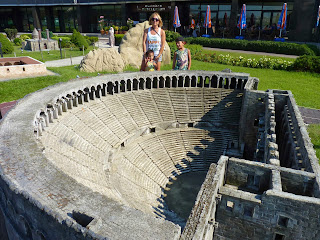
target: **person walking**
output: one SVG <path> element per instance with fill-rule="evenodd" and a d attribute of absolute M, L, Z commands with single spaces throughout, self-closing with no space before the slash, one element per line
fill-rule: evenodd
<path fill-rule="evenodd" d="M 152 26 L 147 29 L 145 29 L 143 37 L 143 61 L 142 59 L 141 70 L 145 60 L 146 56 L 146 52 L 151 49 L 154 53 L 154 60 L 156 64 L 156 70 L 160 71 L 162 59 L 162 55 L 164 50 L 166 39 L 165 31 L 160 28 L 164 25 L 163 24 L 162 20 L 159 14 L 155 12 L 151 15 L 149 19 L 149 24 Z"/>

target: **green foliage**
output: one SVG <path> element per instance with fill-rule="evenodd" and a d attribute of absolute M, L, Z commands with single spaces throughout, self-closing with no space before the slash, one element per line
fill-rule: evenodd
<path fill-rule="evenodd" d="M 41 31 L 41 37 L 46 39 L 47 37 L 46 31 Z M 54 36 L 52 31 L 49 31 L 49 36 L 52 40 L 53 35 Z"/>
<path fill-rule="evenodd" d="M 176 38 L 181 37 L 181 35 L 177 32 L 167 30 L 165 31 L 166 35 L 166 41 L 169 42 L 175 42 Z"/>
<path fill-rule="evenodd" d="M 21 46 L 22 44 L 22 40 L 19 38 L 15 38 L 14 41 L 13 41 L 16 46 Z"/>
<path fill-rule="evenodd" d="M 32 37 L 32 35 L 30 34 L 22 34 L 21 36 L 20 34 L 20 38 L 23 42 L 24 41 L 27 39 L 31 39 Z"/>
<path fill-rule="evenodd" d="M 125 34 L 115 34 L 115 45 L 120 45 L 122 39 L 124 35 Z"/>
<path fill-rule="evenodd" d="M 306 44 L 308 48 L 309 48 L 316 54 L 314 55 L 320 56 L 320 50 L 316 45 L 310 44 Z"/>
<path fill-rule="evenodd" d="M 320 56 L 311 56 L 303 55 L 305 56 L 301 56 L 295 60 L 293 67 L 295 70 L 300 71 L 304 71 L 311 72 L 320 73 Z"/>
<path fill-rule="evenodd" d="M 18 32 L 17 29 L 13 28 L 8 28 L 4 29 L 4 30 L 7 36 L 11 41 L 15 38 L 16 38 Z"/>
<path fill-rule="evenodd" d="M 54 40 L 60 41 L 59 40 L 60 37 L 62 39 L 61 46 L 63 48 L 68 48 L 76 46 L 71 42 L 71 38 L 67 36 L 63 36 L 57 37 L 59 36 L 55 36 L 51 38 Z"/>
<path fill-rule="evenodd" d="M 121 30 L 124 31 L 128 31 L 129 29 L 129 27 L 127 26 L 121 26 Z"/>
<path fill-rule="evenodd" d="M 229 54 L 225 55 L 221 54 L 218 55 L 214 54 L 209 54 L 199 51 L 191 57 L 196 60 L 199 60 L 205 62 L 217 63 L 222 64 L 234 66 L 240 66 L 252 68 L 261 68 L 279 70 L 291 70 L 293 67 L 294 62 L 290 61 L 284 60 L 280 58 L 279 59 L 275 59 L 269 58 L 264 56 L 260 58 L 246 58 L 241 56 L 237 57 L 230 56 Z"/>
<path fill-rule="evenodd" d="M 98 37 L 90 36 L 92 37 L 88 36 L 85 36 L 85 38 L 88 42 L 89 39 L 89 45 L 92 45 L 96 42 L 98 42 Z"/>
<path fill-rule="evenodd" d="M 9 54 L 13 52 L 14 50 L 12 43 L 7 39 L 7 37 L 2 34 L 0 34 L 0 41 L 2 44 L 2 52 L 5 54 Z"/>
<path fill-rule="evenodd" d="M 190 51 L 192 56 L 201 52 L 202 52 L 203 48 L 201 45 L 193 44 L 186 44 L 185 47 L 186 49 L 187 47 Z M 174 53 L 177 49 L 176 44 L 175 42 L 168 42 L 169 48 L 170 46 L 171 54 L 171 58 L 173 58 L 174 54 Z"/>
<path fill-rule="evenodd" d="M 79 48 L 79 50 L 83 50 L 82 49 L 83 46 L 85 50 L 89 47 L 89 44 L 88 43 L 82 34 L 75 29 L 74 28 L 73 33 L 71 37 L 71 42 L 75 44 L 75 46 Z"/>
<path fill-rule="evenodd" d="M 194 44 L 199 44 L 205 47 L 228 49 L 242 50 L 262 52 L 266 52 L 282 54 L 295 55 L 301 56 L 302 55 L 315 55 L 315 53 L 308 45 L 304 44 L 288 43 L 284 42 L 262 41 L 252 41 L 232 39 L 205 38 L 201 37 L 195 38 L 186 38 L 186 42 Z"/>

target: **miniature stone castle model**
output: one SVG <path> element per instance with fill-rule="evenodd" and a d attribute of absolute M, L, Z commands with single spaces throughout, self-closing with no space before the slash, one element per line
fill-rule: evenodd
<path fill-rule="evenodd" d="M 39 42 L 40 44 L 41 50 L 59 50 L 58 41 L 51 39 L 50 38 L 49 31 L 47 28 L 46 31 L 47 38 L 45 39 L 41 37 L 41 31 L 39 28 L 39 32 L 35 27 L 34 30 L 32 33 L 32 39 L 27 39 L 25 40 L 27 41 L 23 42 L 22 47 L 24 50 L 39 51 L 40 51 L 39 46 Z"/>
<path fill-rule="evenodd" d="M 257 90 L 258 80 L 244 73 L 192 71 L 145 72 L 108 75 L 87 79 L 80 79 L 49 87 L 24 97 L 0 122 L 0 234 L 7 239 L 206 239 L 320 239 L 319 164 L 293 96 L 289 91 L 269 90 L 265 92 Z M 187 221 L 181 224 L 164 200 L 164 191 L 181 174 L 206 171 L 206 176 Z"/>

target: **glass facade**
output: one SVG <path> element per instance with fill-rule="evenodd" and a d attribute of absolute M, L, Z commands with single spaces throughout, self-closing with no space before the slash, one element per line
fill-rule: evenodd
<path fill-rule="evenodd" d="M 119 26 L 126 25 L 126 20 L 130 18 L 138 22 L 142 22 L 148 19 L 151 14 L 155 11 L 159 12 L 164 22 L 164 29 L 169 29 L 173 30 L 172 22 L 173 16 L 173 9 L 176 4 L 179 8 L 179 13 L 182 26 L 178 31 L 183 34 L 191 34 L 189 30 L 191 19 L 195 19 L 196 23 L 200 28 L 199 34 L 203 34 L 203 28 L 207 5 L 210 5 L 212 26 L 215 28 L 210 30 L 209 34 L 216 33 L 215 36 L 232 37 L 239 31 L 236 26 L 239 17 L 242 4 L 245 3 L 247 7 L 247 28 L 244 32 L 253 31 L 257 29 L 262 31 L 274 28 L 278 21 L 282 9 L 283 1 L 271 0 L 260 1 L 248 0 L 245 1 L 241 0 L 236 1 L 226 0 L 206 1 L 202 0 L 196 1 L 179 1 L 175 2 L 169 1 L 164 2 L 155 0 L 151 3 L 137 0 L 118 1 L 104 0 L 21 0 L 0 0 L 0 31 L 4 31 L 5 28 L 17 28 L 19 32 L 32 32 L 34 27 L 45 29 L 55 32 L 71 32 L 75 29 L 89 33 L 98 33 L 101 27 L 113 25 Z M 315 21 L 317 9 L 313 9 L 312 3 L 307 5 L 293 0 L 288 0 L 287 32 L 291 31 L 295 36 L 299 32 L 307 38 L 311 40 L 311 31 L 315 32 L 314 25 L 311 21 Z M 303 12 L 310 17 L 303 20 L 311 24 L 307 26 L 296 18 L 301 15 L 299 12 L 303 5 Z M 297 9 L 294 16 L 292 15 L 294 2 Z M 99 21 L 101 16 L 103 16 L 104 21 L 101 25 Z"/>

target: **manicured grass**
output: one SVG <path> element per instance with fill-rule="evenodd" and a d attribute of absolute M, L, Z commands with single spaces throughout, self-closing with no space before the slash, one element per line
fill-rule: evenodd
<path fill-rule="evenodd" d="M 40 61 L 42 61 L 42 57 L 43 56 L 43 60 L 44 62 L 53 60 L 57 60 L 61 59 L 60 50 L 49 50 L 51 51 L 43 50 L 42 52 L 42 56 L 40 52 L 38 50 L 37 52 L 25 51 L 25 49 L 22 53 L 20 46 L 14 46 L 14 52 L 15 52 L 17 57 L 24 56 L 29 56 L 36 59 Z M 70 56 L 74 57 L 83 55 L 83 51 L 81 50 L 80 52 L 79 48 L 73 48 L 72 50 L 69 48 L 64 48 L 66 49 L 62 49 L 62 57 L 65 58 L 70 58 Z M 84 54 L 86 54 L 90 51 L 94 49 L 94 47 L 90 45 L 88 49 L 84 51 Z M 14 57 L 14 53 L 11 54 L 4 54 L 4 57 Z"/>
<path fill-rule="evenodd" d="M 68 66 L 64 67 L 47 68 L 52 71 L 60 75 L 39 77 L 33 78 L 27 78 L 15 80 L 0 82 L 0 103 L 7 102 L 19 99 L 23 97 L 28 94 L 51 85 L 61 82 L 65 82 L 76 78 L 77 76 L 82 77 L 90 77 L 97 76 L 97 73 L 90 73 L 80 72 L 77 66 Z M 105 74 L 108 72 L 101 72 L 101 74 Z"/>
<path fill-rule="evenodd" d="M 316 151 L 316 155 L 319 160 L 320 158 L 320 124 L 311 124 L 313 125 L 309 125 L 308 128 L 309 135 Z"/>

